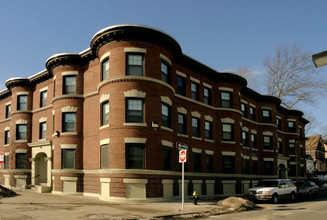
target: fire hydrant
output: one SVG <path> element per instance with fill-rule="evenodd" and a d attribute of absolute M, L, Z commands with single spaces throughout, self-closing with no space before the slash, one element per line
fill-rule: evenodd
<path fill-rule="evenodd" d="M 196 192 L 197 191 L 194 191 L 193 196 L 193 204 L 196 205 L 197 205 L 198 196 Z"/>

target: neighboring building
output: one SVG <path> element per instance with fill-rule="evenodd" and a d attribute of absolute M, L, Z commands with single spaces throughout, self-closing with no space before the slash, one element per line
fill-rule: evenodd
<path fill-rule="evenodd" d="M 314 174 L 315 168 L 315 162 L 311 155 L 309 154 L 307 154 L 306 157 L 306 162 L 307 172 L 307 176 L 310 176 Z"/>
<path fill-rule="evenodd" d="M 7 89 L 0 93 L 0 150 L 5 156 L 4 165 L 0 170 L 0 183 L 6 186 L 23 187 L 34 184 L 39 192 L 49 191 L 59 194 L 77 194 L 97 197 L 108 200 L 142 200 L 147 199 L 168 200 L 181 196 L 181 166 L 178 161 L 178 150 L 175 146 L 177 141 L 189 145 L 187 162 L 185 166 L 185 191 L 190 197 L 195 189 L 201 197 L 217 195 L 231 195 L 243 193 L 262 178 L 306 178 L 306 166 L 304 144 L 304 127 L 308 121 L 302 117 L 303 112 L 282 108 L 280 98 L 261 95 L 246 87 L 247 83 L 245 79 L 235 74 L 218 72 L 183 54 L 179 44 L 173 38 L 161 31 L 148 27 L 136 25 L 117 25 L 102 30 L 94 35 L 89 48 L 78 54 L 57 54 L 47 60 L 45 70 L 28 78 L 13 78 L 6 82 Z"/>
<path fill-rule="evenodd" d="M 326 65 L 327 65 L 327 51 L 325 51 L 312 55 L 312 59 L 316 67 L 320 67 Z"/>
<path fill-rule="evenodd" d="M 322 139 L 321 135 L 315 135 L 313 136 L 308 136 L 306 142 L 305 146 L 306 150 L 306 154 L 312 155 L 311 156 L 315 163 L 315 167 L 314 172 L 316 174 L 326 174 L 327 168 L 327 161 L 325 155 L 326 151 L 325 149 L 326 145 L 324 140 Z"/>

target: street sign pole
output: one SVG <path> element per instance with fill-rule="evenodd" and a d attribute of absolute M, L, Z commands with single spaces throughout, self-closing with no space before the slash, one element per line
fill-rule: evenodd
<path fill-rule="evenodd" d="M 184 211 L 184 162 L 182 162 L 182 211 Z"/>
<path fill-rule="evenodd" d="M 181 149 L 179 152 L 179 162 L 182 163 L 182 209 L 180 210 L 184 211 L 184 186 L 185 188 L 184 183 L 184 164 L 187 160 L 187 150 L 185 149 Z"/>

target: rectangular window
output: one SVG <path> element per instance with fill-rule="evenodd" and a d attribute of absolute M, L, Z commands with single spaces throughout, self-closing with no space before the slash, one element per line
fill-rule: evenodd
<path fill-rule="evenodd" d="M 276 121 L 277 125 L 277 129 L 280 130 L 282 130 L 281 123 L 281 119 L 277 118 Z"/>
<path fill-rule="evenodd" d="M 134 144 L 126 144 L 126 169 L 144 169 L 145 167 L 145 145 L 143 144 L 136 144 L 132 143 Z"/>
<path fill-rule="evenodd" d="M 183 134 L 186 135 L 187 133 L 186 119 L 186 115 L 182 114 L 179 113 L 178 116 L 178 132 L 179 134 Z"/>
<path fill-rule="evenodd" d="M 296 128 L 295 123 L 294 121 L 288 121 L 288 124 L 289 132 L 295 133 L 296 132 Z"/>
<path fill-rule="evenodd" d="M 277 142 L 278 146 L 278 150 L 279 154 L 283 154 L 283 149 L 282 142 L 280 141 Z"/>
<path fill-rule="evenodd" d="M 62 128 L 63 132 L 75 132 L 76 130 L 76 113 L 72 112 L 68 112 L 70 113 L 63 113 L 63 124 Z"/>
<path fill-rule="evenodd" d="M 269 110 L 263 110 L 262 112 L 263 118 L 263 122 L 266 123 L 271 123 L 272 121 L 271 115 L 271 111 Z"/>
<path fill-rule="evenodd" d="M 75 169 L 75 154 L 76 150 L 74 149 L 62 149 L 62 169 Z"/>
<path fill-rule="evenodd" d="M 242 115 L 245 119 L 246 118 L 248 117 L 247 104 L 243 103 L 241 103 L 241 107 Z"/>
<path fill-rule="evenodd" d="M 17 106 L 17 110 L 27 110 L 27 95 L 18 95 Z"/>
<path fill-rule="evenodd" d="M 9 169 L 9 155 L 4 155 L 4 169 Z"/>
<path fill-rule="evenodd" d="M 208 105 L 211 105 L 211 89 L 204 87 L 204 103 Z"/>
<path fill-rule="evenodd" d="M 103 169 L 108 169 L 109 167 L 109 145 L 107 144 L 103 145 L 100 146 L 101 153 L 100 151 L 101 155 L 101 159 L 100 157 L 101 161 L 100 168 Z"/>
<path fill-rule="evenodd" d="M 289 165 L 289 176 L 296 176 L 296 165 Z"/>
<path fill-rule="evenodd" d="M 232 108 L 233 103 L 232 102 L 232 94 L 231 92 L 221 91 L 221 107 L 226 108 Z"/>
<path fill-rule="evenodd" d="M 256 160 L 252 160 L 252 174 L 258 174 L 258 161 Z"/>
<path fill-rule="evenodd" d="M 171 128 L 171 113 L 170 106 L 166 105 L 167 104 L 162 104 L 162 126 L 166 127 Z"/>
<path fill-rule="evenodd" d="M 5 118 L 10 118 L 11 114 L 11 106 L 9 103 L 7 106 L 6 104 L 5 114 Z"/>
<path fill-rule="evenodd" d="M 208 173 L 212 173 L 213 171 L 213 155 L 210 155 L 206 154 L 206 172 Z"/>
<path fill-rule="evenodd" d="M 201 119 L 197 118 L 192 117 L 192 136 L 194 137 L 198 137 L 202 136 L 200 134 L 200 120 Z"/>
<path fill-rule="evenodd" d="M 208 139 L 212 140 L 213 138 L 212 126 L 212 122 L 208 121 L 205 121 L 205 138 Z"/>
<path fill-rule="evenodd" d="M 191 82 L 191 97 L 193 100 L 197 100 L 198 102 L 199 98 L 199 84 L 195 83 L 196 82 Z"/>
<path fill-rule="evenodd" d="M 63 79 L 63 94 L 76 94 L 76 77 L 75 75 L 71 75 L 69 76 L 64 76 Z"/>
<path fill-rule="evenodd" d="M 299 132 L 300 137 L 303 137 L 303 131 L 302 133 L 303 129 L 299 127 L 298 130 L 298 134 Z"/>
<path fill-rule="evenodd" d="M 143 76 L 143 60 L 144 58 L 142 54 L 129 54 L 131 53 L 127 54 L 127 70 L 126 75 Z"/>
<path fill-rule="evenodd" d="M 143 123 L 144 121 L 144 112 L 143 107 L 144 109 L 143 99 L 140 99 L 128 98 L 126 104 L 127 102 L 126 122 L 133 123 Z"/>
<path fill-rule="evenodd" d="M 250 163 L 249 159 L 243 159 L 243 174 L 250 174 Z"/>
<path fill-rule="evenodd" d="M 235 172 L 235 157 L 233 156 L 223 156 L 223 173 L 228 174 L 234 174 Z"/>
<path fill-rule="evenodd" d="M 45 107 L 47 104 L 47 91 L 42 91 L 40 94 L 40 107 Z"/>
<path fill-rule="evenodd" d="M 201 153 L 193 153 L 193 168 L 194 172 L 200 172 L 202 171 L 201 162 Z"/>
<path fill-rule="evenodd" d="M 16 161 L 15 166 L 16 164 L 16 169 L 26 169 L 26 153 L 16 153 Z"/>
<path fill-rule="evenodd" d="M 251 134 L 251 139 L 252 149 L 257 149 L 257 135 L 255 134 Z"/>
<path fill-rule="evenodd" d="M 222 136 L 224 141 L 233 141 L 234 139 L 234 132 L 233 125 L 231 124 L 222 124 Z"/>
<path fill-rule="evenodd" d="M 163 169 L 166 170 L 172 170 L 172 148 L 163 146 L 162 148 L 163 162 Z"/>
<path fill-rule="evenodd" d="M 4 145 L 8 145 L 10 140 L 10 132 L 11 131 L 7 130 L 5 131 L 4 144 Z"/>
<path fill-rule="evenodd" d="M 109 79 L 109 58 L 107 58 L 103 60 L 101 64 L 101 81 Z"/>
<path fill-rule="evenodd" d="M 295 143 L 289 143 L 289 147 L 290 155 L 296 155 L 295 148 Z"/>
<path fill-rule="evenodd" d="M 109 101 L 108 101 L 101 103 L 101 126 L 108 125 L 109 123 Z"/>
<path fill-rule="evenodd" d="M 274 162 L 272 161 L 264 161 L 264 174 L 267 175 L 274 175 Z"/>
<path fill-rule="evenodd" d="M 242 131 L 242 142 L 243 146 L 248 147 L 249 147 L 249 141 L 248 132 Z"/>
<path fill-rule="evenodd" d="M 161 75 L 162 81 L 167 82 L 165 83 L 170 83 L 170 66 L 166 63 L 162 61 L 161 64 Z"/>
<path fill-rule="evenodd" d="M 273 136 L 263 136 L 264 142 L 264 149 L 267 150 L 273 150 L 272 137 Z"/>
<path fill-rule="evenodd" d="M 254 121 L 256 121 L 256 117 L 255 108 L 254 107 L 250 107 L 250 119 Z"/>
<path fill-rule="evenodd" d="M 178 76 L 177 79 L 177 93 L 184 96 L 186 95 L 186 89 L 185 78 L 180 76 Z"/>
<path fill-rule="evenodd" d="M 19 124 L 17 125 L 16 126 L 16 140 L 26 140 L 27 138 L 27 125 L 25 124 Z"/>
<path fill-rule="evenodd" d="M 47 127 L 47 126 L 46 122 L 42 122 L 41 124 L 40 122 L 39 129 L 39 139 L 46 139 Z"/>

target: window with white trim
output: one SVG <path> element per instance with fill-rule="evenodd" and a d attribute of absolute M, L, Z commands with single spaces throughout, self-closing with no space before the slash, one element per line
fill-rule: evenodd
<path fill-rule="evenodd" d="M 232 108 L 233 106 L 232 93 L 230 92 L 225 91 L 221 91 L 221 107 L 226 108 Z"/>
<path fill-rule="evenodd" d="M 108 79 L 109 79 L 109 58 L 104 59 L 101 63 L 101 81 Z"/>
<path fill-rule="evenodd" d="M 105 144 L 100 146 L 100 155 L 101 153 L 100 162 L 100 169 L 108 169 L 109 167 L 109 145 L 107 144 Z"/>
<path fill-rule="evenodd" d="M 63 120 L 62 131 L 65 132 L 75 132 L 76 130 L 76 113 L 74 112 L 64 112 L 63 115 Z"/>
<path fill-rule="evenodd" d="M 229 124 L 225 123 L 223 124 L 222 125 L 222 137 L 223 141 L 233 141 L 234 139 L 234 126 L 233 124 Z"/>
<path fill-rule="evenodd" d="M 75 169 L 75 159 L 76 149 L 62 149 L 62 169 Z"/>
<path fill-rule="evenodd" d="M 76 75 L 66 75 L 64 76 L 63 77 L 63 94 L 76 94 Z"/>
<path fill-rule="evenodd" d="M 144 74 L 144 54 L 130 53 L 125 54 L 127 55 L 126 71 L 126 75 L 143 76 Z"/>
<path fill-rule="evenodd" d="M 47 127 L 47 123 L 45 122 L 41 122 L 39 125 L 39 139 L 46 139 Z"/>
<path fill-rule="evenodd" d="M 47 104 L 47 91 L 46 90 L 41 92 L 40 93 L 40 107 L 45 107 Z"/>
<path fill-rule="evenodd" d="M 144 144 L 136 143 L 127 143 L 126 146 L 126 169 L 144 169 L 145 167 L 145 146 Z"/>
<path fill-rule="evenodd" d="M 161 61 L 161 77 L 162 81 L 167 82 L 165 83 L 170 83 L 170 65 L 163 61 Z"/>
<path fill-rule="evenodd" d="M 16 127 L 16 140 L 26 140 L 27 138 L 27 125 L 25 124 L 17 124 Z"/>
<path fill-rule="evenodd" d="M 143 123 L 144 121 L 144 101 L 143 99 L 131 98 L 126 98 L 126 122 L 131 123 Z"/>
<path fill-rule="evenodd" d="M 193 100 L 197 100 L 198 102 L 199 98 L 199 84 L 194 82 L 191 82 L 191 97 Z"/>
<path fill-rule="evenodd" d="M 101 126 L 108 125 L 109 123 L 109 101 L 104 101 L 106 102 L 102 102 L 101 105 Z"/>
<path fill-rule="evenodd" d="M 187 133 L 186 117 L 186 115 L 184 114 L 179 113 L 178 116 L 178 132 L 179 134 L 183 134 L 186 135 Z"/>
<path fill-rule="evenodd" d="M 25 95 L 18 95 L 17 100 L 17 110 L 27 110 L 27 97 L 29 96 Z"/>
<path fill-rule="evenodd" d="M 192 117 L 192 136 L 195 137 L 201 137 L 200 130 L 200 119 L 198 118 Z"/>

